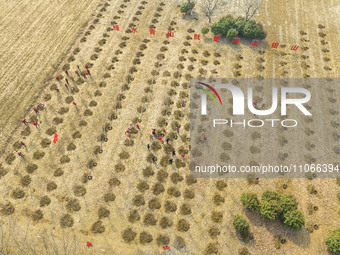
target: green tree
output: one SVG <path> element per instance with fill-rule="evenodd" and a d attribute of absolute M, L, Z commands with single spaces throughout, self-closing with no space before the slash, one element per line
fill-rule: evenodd
<path fill-rule="evenodd" d="M 280 197 L 279 193 L 274 191 L 268 190 L 267 190 L 263 192 L 262 195 L 262 201 L 269 201 L 274 200 L 278 201 Z"/>
<path fill-rule="evenodd" d="M 181 13 L 188 13 L 190 10 L 192 16 L 192 11 L 195 6 L 195 3 L 193 2 L 185 2 L 187 3 L 183 3 L 180 7 L 180 8 Z"/>
<path fill-rule="evenodd" d="M 281 206 L 283 213 L 285 213 L 292 210 L 296 210 L 297 208 L 297 204 L 296 200 L 293 196 L 286 194 L 281 194 L 279 198 L 279 205 Z"/>
<path fill-rule="evenodd" d="M 223 24 L 221 22 L 218 22 L 214 23 L 211 27 L 211 32 L 215 35 L 219 35 L 223 34 Z"/>
<path fill-rule="evenodd" d="M 233 17 L 229 15 L 222 18 L 217 22 L 212 25 L 211 30 L 214 34 L 215 35 L 227 35 L 229 29 L 234 28 L 234 22 L 235 22 Z"/>
<path fill-rule="evenodd" d="M 261 24 L 257 24 L 256 22 L 252 21 L 247 21 L 243 29 L 243 33 L 242 33 L 245 38 L 252 39 L 259 39 L 261 40 L 266 38 L 266 34 L 263 30 L 263 28 Z"/>
<path fill-rule="evenodd" d="M 259 205 L 259 201 L 257 197 L 256 193 L 243 193 L 241 196 L 241 201 L 243 205 L 245 208 L 253 211 L 258 209 Z"/>
<path fill-rule="evenodd" d="M 329 234 L 326 239 L 326 244 L 328 248 L 331 252 L 333 252 L 337 254 L 340 254 L 340 229 L 336 229 Z"/>
<path fill-rule="evenodd" d="M 239 17 L 236 18 L 235 21 L 234 25 L 236 30 L 238 31 L 240 35 L 243 35 L 243 30 L 246 23 L 245 19 L 244 18 L 239 16 Z"/>
<path fill-rule="evenodd" d="M 203 27 L 201 30 L 202 34 L 205 35 L 209 33 L 209 28 L 207 27 Z"/>
<path fill-rule="evenodd" d="M 232 39 L 238 36 L 238 34 L 239 34 L 237 30 L 233 28 L 231 28 L 228 32 L 226 37 L 231 40 Z"/>
<path fill-rule="evenodd" d="M 301 229 L 304 225 L 305 223 L 305 218 L 302 212 L 301 212 L 297 210 L 293 210 L 286 212 L 283 216 L 283 225 L 288 228 L 292 229 L 297 230 Z"/>
<path fill-rule="evenodd" d="M 262 199 L 260 211 L 261 215 L 264 219 L 274 220 L 278 219 L 279 215 L 281 214 L 282 210 L 278 202 L 279 201 L 273 200 L 268 201 L 264 200 L 264 202 Z"/>
<path fill-rule="evenodd" d="M 236 230 L 240 232 L 240 234 L 245 235 L 248 233 L 249 229 L 249 225 L 247 221 L 240 215 L 236 215 L 234 216 L 233 225 L 235 229 Z"/>

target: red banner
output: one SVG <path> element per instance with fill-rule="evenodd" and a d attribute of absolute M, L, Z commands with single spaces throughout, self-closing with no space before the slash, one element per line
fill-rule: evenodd
<path fill-rule="evenodd" d="M 58 135 L 59 134 L 55 133 L 53 142 L 55 145 L 58 139 Z"/>

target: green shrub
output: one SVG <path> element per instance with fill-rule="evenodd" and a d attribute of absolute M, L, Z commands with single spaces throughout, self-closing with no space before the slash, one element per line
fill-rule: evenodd
<path fill-rule="evenodd" d="M 266 38 L 266 34 L 263 30 L 263 28 L 261 24 L 257 24 L 256 22 L 252 21 L 247 21 L 243 29 L 243 33 L 242 34 L 245 38 L 252 39 L 264 39 Z"/>
<path fill-rule="evenodd" d="M 279 215 L 281 214 L 282 210 L 278 202 L 279 201 L 273 200 L 268 201 L 264 200 L 264 202 L 262 199 L 260 211 L 261 215 L 264 219 L 274 220 L 278 219 Z"/>
<path fill-rule="evenodd" d="M 195 3 L 193 2 L 185 2 L 187 3 L 183 3 L 180 8 L 181 13 L 186 13 L 190 11 L 192 11 L 195 6 Z"/>
<path fill-rule="evenodd" d="M 235 21 L 234 25 L 235 29 L 240 33 L 238 34 L 243 34 L 243 30 L 246 23 L 246 21 L 242 16 L 241 18 L 240 16 L 236 18 Z"/>
<path fill-rule="evenodd" d="M 211 30 L 214 35 L 224 35 L 230 38 L 235 34 L 235 30 L 237 31 L 239 36 L 242 36 L 248 39 L 259 39 L 261 40 L 266 38 L 266 34 L 263 30 L 263 26 L 262 25 L 251 20 L 250 21 L 246 21 L 243 17 L 238 17 L 235 19 L 231 16 L 229 15 L 222 18 L 211 26 Z M 228 35 L 229 32 L 229 37 Z"/>
<path fill-rule="evenodd" d="M 262 201 L 269 201 L 274 200 L 278 201 L 280 197 L 279 193 L 274 191 L 268 190 L 267 190 L 263 192 L 262 195 Z"/>
<path fill-rule="evenodd" d="M 337 254 L 340 253 L 340 229 L 336 229 L 329 234 L 326 239 L 326 244 L 328 248 L 331 252 L 333 252 Z"/>
<path fill-rule="evenodd" d="M 248 233 L 249 229 L 249 225 L 247 221 L 240 215 L 236 215 L 234 216 L 233 225 L 234 227 L 240 234 L 245 235 Z"/>
<path fill-rule="evenodd" d="M 288 228 L 292 229 L 297 230 L 301 229 L 304 225 L 305 223 L 305 219 L 303 213 L 297 210 L 293 210 L 285 213 L 284 212 L 283 219 L 283 225 Z"/>
<path fill-rule="evenodd" d="M 235 29 L 233 28 L 229 30 L 226 37 L 229 39 L 233 39 L 238 36 L 238 31 Z"/>
<path fill-rule="evenodd" d="M 205 35 L 209 33 L 209 28 L 207 27 L 203 27 L 201 30 L 202 34 Z"/>
<path fill-rule="evenodd" d="M 243 193 L 241 196 L 241 201 L 243 205 L 245 208 L 253 211 L 258 209 L 259 205 L 259 201 L 257 197 L 256 193 Z"/>
<path fill-rule="evenodd" d="M 282 209 L 282 212 L 285 213 L 292 210 L 296 210 L 297 208 L 297 204 L 296 200 L 293 196 L 286 194 L 282 194 L 281 196 L 280 194 L 279 200 L 278 202 Z"/>

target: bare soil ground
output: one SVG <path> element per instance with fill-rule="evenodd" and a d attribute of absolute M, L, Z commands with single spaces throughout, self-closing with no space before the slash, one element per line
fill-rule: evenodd
<path fill-rule="evenodd" d="M 192 39 L 208 21 L 197 9 L 193 17 L 182 17 L 175 1 L 90 1 L 79 3 L 41 2 L 28 5 L 28 1 L 22 1 L 22 9 L 33 10 L 24 18 L 15 3 L 6 2 L 0 12 L 8 16 L 4 21 L 5 32 L 11 35 L 0 40 L 2 46 L 1 105 L 1 119 L 7 123 L 2 132 L 1 145 L 4 149 L 1 159 L 0 175 L 2 252 L 6 254 L 158 254 L 163 252 L 162 245 L 169 245 L 173 254 L 238 254 L 239 249 L 247 247 L 251 254 L 326 254 L 325 238 L 330 231 L 340 226 L 338 193 L 339 185 L 334 179 L 290 180 L 287 189 L 282 189 L 285 179 L 261 179 L 259 184 L 252 184 L 246 179 L 225 179 L 226 187 L 217 186 L 218 179 L 193 179 L 189 177 L 188 158 L 181 159 L 179 151 L 187 152 L 189 141 L 189 100 L 188 96 L 190 77 L 235 77 L 235 64 L 241 65 L 239 77 L 328 77 L 339 78 L 339 16 L 337 2 L 321 0 L 317 4 L 309 0 L 279 2 L 270 0 L 265 2 L 255 19 L 263 23 L 269 37 L 261 47 L 263 54 L 251 48 L 248 41 L 236 47 L 229 42 L 213 43 L 211 33 L 199 41 Z M 257 214 L 251 214 L 244 211 L 239 199 L 242 192 L 255 192 L 259 194 L 268 188 L 294 195 L 306 217 L 306 228 L 297 232 L 285 230 L 279 222 L 266 222 Z M 289 142 L 303 145 L 309 142 L 317 146 L 302 161 L 318 158 L 318 137 L 306 133 L 305 137 L 294 137 L 290 132 L 276 131 Z M 250 223 L 253 239 L 244 240 L 235 233 L 232 224 L 233 215 L 244 214 Z M 171 146 L 154 145 L 148 153 L 147 146 L 152 128 L 166 129 Z M 326 104 L 332 109 L 339 107 L 330 99 L 340 100 L 339 91 L 326 84 L 323 91 Z M 329 116 L 329 139 L 335 138 L 332 133 L 338 133 L 339 117 L 338 113 Z M 39 128 L 16 126 L 27 109 L 26 119 L 33 121 L 38 118 Z M 241 12 L 236 1 L 232 8 L 225 6 L 213 19 L 217 20 L 221 15 Z M 268 140 L 242 140 L 245 148 L 266 146 Z M 92 77 L 79 78 L 75 73 L 79 64 L 83 72 L 85 64 L 90 68 Z M 142 129 L 132 133 L 130 140 L 124 133 L 132 121 Z M 44 103 L 47 107 L 36 115 L 29 106 Z M 173 166 L 167 164 L 173 146 L 177 153 Z M 273 40 L 287 45 L 276 50 L 269 48 Z M 301 49 L 295 52 L 289 50 L 292 44 L 299 44 Z M 287 151 L 279 139 L 271 143 L 282 146 L 282 154 Z M 55 132 L 60 136 L 56 144 L 51 143 Z M 248 153 L 247 162 L 255 161 L 256 157 Z M 173 29 L 174 37 L 166 38 L 167 31 Z M 151 27 L 156 28 L 156 36 L 148 34 Z M 64 78 L 69 79 L 69 91 L 64 86 Z M 63 76 L 62 83 L 55 81 L 56 75 Z M 281 238 L 287 239 L 285 245 L 276 243 Z M 137 33 L 132 34 L 128 28 L 137 27 Z M 20 150 L 25 156 L 24 160 L 16 155 Z M 94 247 L 86 248 L 86 241 L 92 242 Z M 51 24 L 50 33 L 45 33 L 47 24 Z M 120 31 L 112 31 L 115 24 L 119 25 Z M 258 69 L 259 57 L 264 68 Z M 238 138 L 236 134 L 229 139 L 233 142 Z M 180 124 L 180 135 L 176 135 L 176 129 Z M 27 145 L 26 149 L 20 146 L 21 140 Z M 309 209 L 318 206 L 317 212 Z M 335 158 L 339 155 L 331 150 Z"/>

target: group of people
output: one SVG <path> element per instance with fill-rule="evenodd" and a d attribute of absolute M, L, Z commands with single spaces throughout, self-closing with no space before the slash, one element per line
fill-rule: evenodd
<path fill-rule="evenodd" d="M 166 140 L 166 144 L 169 144 L 170 138 L 165 136 L 167 135 L 167 133 L 165 129 L 162 130 L 162 135 L 159 135 L 155 142 L 154 139 L 155 136 L 156 138 L 156 129 L 152 129 L 149 137 L 151 142 L 155 143 L 158 141 L 160 141 L 163 147 L 165 143 Z M 172 158 L 169 159 L 169 164 L 172 165 L 173 163 L 173 158 L 176 157 L 176 152 L 174 148 L 172 151 Z M 150 145 L 151 144 L 147 144 L 147 148 L 149 152 L 151 147 Z M 180 134 L 179 129 L 180 128 L 176 128 L 176 131 L 178 135 Z M 181 156 L 184 160 L 185 154 L 185 153 L 181 153 Z M 152 160 L 154 164 L 156 160 L 153 156 Z M 189 150 L 191 150 L 191 145 L 189 145 Z M 163 136 L 166 137 L 164 142 Z"/>
<path fill-rule="evenodd" d="M 85 65 L 86 72 L 82 72 L 78 64 L 77 67 L 77 71 L 75 71 L 79 78 L 81 77 L 79 73 L 86 79 L 86 75 L 92 76 L 91 75 L 91 73 L 87 65 Z M 74 78 L 69 76 L 69 74 L 68 70 L 65 70 L 65 73 L 68 78 L 66 78 L 65 77 L 65 82 L 67 82 L 63 85 L 69 90 L 69 82 L 68 77 L 69 78 L 74 82 Z M 27 126 L 31 123 L 29 121 L 24 118 L 22 121 L 22 123 L 26 126 Z M 33 110 L 37 116 L 39 115 L 39 111 L 38 108 L 40 107 L 33 107 Z M 38 120 L 34 120 L 36 121 L 33 121 L 33 125 L 38 129 L 39 129 L 39 125 Z M 45 104 L 41 103 L 40 105 L 44 111 L 46 108 Z M 20 157 L 24 158 L 24 154 L 21 152 L 17 153 Z M 58 75 L 56 78 L 59 83 L 61 83 L 61 79 Z M 21 145 L 26 148 L 26 144 L 23 142 L 21 142 Z M 58 88 L 55 89 L 59 94 L 60 92 Z M 73 105 L 77 106 L 78 105 L 74 102 L 73 101 Z"/>
<path fill-rule="evenodd" d="M 86 72 L 82 72 L 79 66 L 80 65 L 77 65 L 77 69 L 75 72 L 79 78 L 81 78 L 80 73 L 86 80 L 86 75 L 92 76 L 91 75 L 91 73 L 87 65 L 85 65 Z M 69 82 L 70 81 L 66 78 L 65 77 L 65 81 L 66 83 L 64 85 L 67 90 L 69 90 L 69 86 L 73 89 L 70 85 Z M 59 76 L 57 76 L 56 79 L 60 84 L 61 82 L 61 80 Z M 69 70 L 65 70 L 65 75 L 66 73 L 67 77 L 70 77 L 68 71 Z M 74 78 L 72 76 L 71 79 L 74 84 L 75 84 Z M 54 89 L 59 93 L 60 92 L 58 88 Z M 77 71 L 79 70 L 79 72 Z"/>

